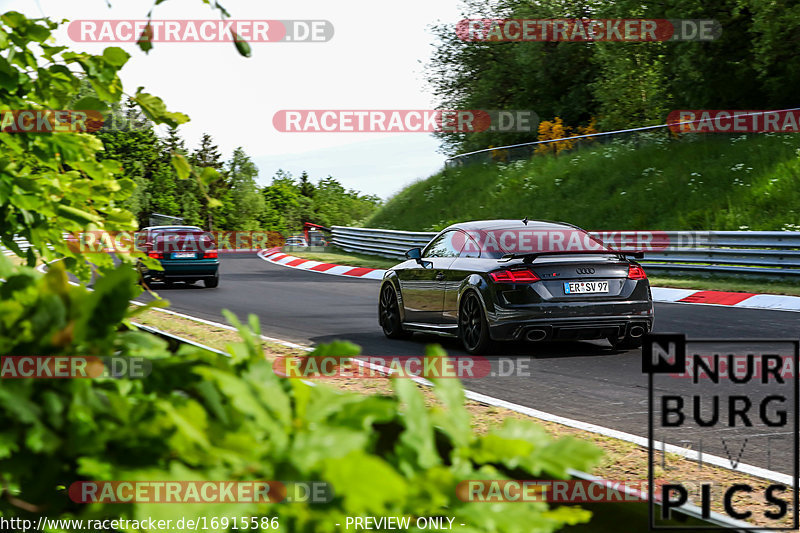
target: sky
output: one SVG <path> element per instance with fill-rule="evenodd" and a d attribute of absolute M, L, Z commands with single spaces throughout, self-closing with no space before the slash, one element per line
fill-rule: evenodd
<path fill-rule="evenodd" d="M 437 139 L 428 133 L 279 132 L 272 126 L 272 116 L 281 109 L 432 109 L 437 105 L 425 81 L 425 64 L 431 56 L 435 40 L 428 27 L 438 22 L 455 24 L 461 17 L 459 0 L 406 0 L 400 4 L 363 0 L 296 0 L 292 2 L 266 2 L 259 0 L 219 0 L 235 19 L 265 20 L 329 20 L 335 31 L 329 42 L 293 43 L 251 43 L 252 57 L 240 57 L 232 43 L 156 43 L 147 55 L 132 43 L 98 43 L 72 42 L 65 27 L 56 34 L 58 41 L 76 50 L 100 54 L 105 46 L 120 46 L 132 55 L 120 74 L 126 93 L 133 94 L 139 86 L 163 99 L 170 110 L 186 113 L 192 120 L 179 129 L 189 148 L 196 147 L 203 133 L 210 133 L 226 160 L 241 145 L 259 167 L 259 182 L 267 185 L 279 167 L 296 175 L 306 169 L 313 181 L 332 175 L 346 187 L 387 198 L 410 183 L 436 172 L 445 164 Z M 144 19 L 152 7 L 154 19 L 219 19 L 219 13 L 199 0 L 169 0 L 153 8 L 154 0 L 110 0 L 110 9 L 105 0 L 0 0 L 0 12 L 15 10 L 33 18 L 45 14 L 52 19 Z"/>

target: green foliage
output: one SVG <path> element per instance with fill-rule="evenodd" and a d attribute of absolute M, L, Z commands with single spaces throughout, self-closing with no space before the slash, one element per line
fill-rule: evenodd
<path fill-rule="evenodd" d="M 258 169 L 241 147 L 235 150 L 226 170 L 228 184 L 230 188 L 228 210 L 226 217 L 229 229 L 249 230 L 260 226 L 258 219 L 264 212 L 264 197 L 260 192 L 257 185 Z"/>
<path fill-rule="evenodd" d="M 110 354 L 144 357 L 152 364 L 152 373 L 146 379 L 7 379 L 0 390 L 0 484 L 9 491 L 9 498 L 0 498 L 0 516 L 80 518 L 175 518 L 175 508 L 164 504 L 83 505 L 72 502 L 65 492 L 73 482 L 85 480 L 248 480 L 325 481 L 332 485 L 334 499 L 329 503 L 180 505 L 180 516 L 279 516 L 283 532 L 333 532 L 345 517 L 367 513 L 382 516 L 450 516 L 467 525 L 465 531 L 517 532 L 522 522 L 529 531 L 554 531 L 564 524 L 588 521 L 589 513 L 573 507 L 550 510 L 546 503 L 464 503 L 455 492 L 459 482 L 472 479 L 565 478 L 568 468 L 589 469 L 597 460 L 600 452 L 588 443 L 570 438 L 554 440 L 530 422 L 512 420 L 482 436 L 472 433 L 459 380 L 439 379 L 434 388 L 441 404 L 427 408 L 420 389 L 409 379 L 396 379 L 392 396 L 358 395 L 276 376 L 262 353 L 256 316 L 245 327 L 227 312 L 244 341 L 228 347 L 229 359 L 187 346 L 172 355 L 162 340 L 119 324 L 129 314 L 127 300 L 135 295 L 133 270 L 124 266 L 101 279 L 93 292 L 70 284 L 59 265 L 43 276 L 28 269 L 12 269 L 3 257 L 0 272 L 7 279 L 0 287 L 0 334 L 3 354 L 83 355 Z M 354 344 L 338 342 L 318 347 L 311 355 L 355 356 L 361 351 Z M 440 347 L 431 347 L 427 357 L 446 357 Z M 40 511 L 27 512 L 14 503 L 24 502 Z"/>
<path fill-rule="evenodd" d="M 2 244 L 26 259 L 30 266 L 39 258 L 50 260 L 60 257 L 68 257 L 68 265 L 84 278 L 90 273 L 84 257 L 69 249 L 61 233 L 101 229 L 114 230 L 131 230 L 136 228 L 135 218 L 125 207 L 138 205 L 140 199 L 130 200 L 135 191 L 136 175 L 128 177 L 122 173 L 128 170 L 115 160 L 98 156 L 105 147 L 98 136 L 86 133 L 17 133 L 0 135 L 0 223 Z M 108 47 L 99 55 L 72 52 L 63 47 L 47 45 L 58 24 L 47 19 L 28 19 L 15 11 L 0 16 L 0 40 L 4 45 L 0 61 L 0 105 L 7 109 L 77 109 L 100 109 L 118 104 L 123 93 L 118 72 L 130 57 L 119 47 Z M 187 120 L 184 115 L 168 112 L 159 98 L 139 92 L 134 98 L 154 123 L 176 123 Z M 33 246 L 23 253 L 13 241 L 14 234 L 23 237 Z M 91 260 L 103 268 L 111 265 L 110 256 L 96 256 Z M 90 85 L 93 95 L 85 94 Z M 37 46 L 42 52 L 33 52 Z"/>
<path fill-rule="evenodd" d="M 302 228 L 303 222 L 310 222 L 327 226 L 334 225 L 357 225 L 376 210 L 383 203 L 377 196 L 360 194 L 358 191 L 345 189 L 337 180 L 330 176 L 322 179 L 315 185 L 311 184 L 305 172 L 297 182 L 290 173 L 279 170 L 270 185 L 262 189 L 265 201 L 265 209 L 261 218 L 266 229 L 276 231 L 296 231 Z"/>
<path fill-rule="evenodd" d="M 800 140 L 792 133 L 745 135 L 733 137 L 711 135 L 639 146 L 623 143 L 579 150 L 557 156 L 534 156 L 531 160 L 502 164 L 486 164 L 447 169 L 401 191 L 365 222 L 364 226 L 411 230 L 437 230 L 459 221 L 500 218 L 521 219 L 526 216 L 531 218 L 568 221 L 591 230 L 655 229 L 668 230 L 786 230 L 800 223 Z"/>
<path fill-rule="evenodd" d="M 129 56 L 119 48 L 108 48 L 100 55 L 80 54 L 43 44 L 57 25 L 46 20 L 32 21 L 13 11 L 0 17 L 0 41 L 8 42 L 7 55 L 0 55 L 0 103 L 10 108 L 62 108 L 69 105 L 108 110 L 117 118 L 136 118 L 142 127 L 104 130 L 96 134 L 0 135 L 0 239 L 31 264 L 39 257 L 58 259 L 42 274 L 28 266 L 15 266 L 0 254 L 0 354 L 7 355 L 113 356 L 146 358 L 153 369 L 145 379 L 4 379 L 0 392 L 0 517 L 175 519 L 176 508 L 158 504 L 78 504 L 67 498 L 68 487 L 80 480 L 248 480 L 327 481 L 335 496 L 330 503 L 182 505 L 177 512 L 186 519 L 213 516 L 278 516 L 283 531 L 333 532 L 345 516 L 369 512 L 380 515 L 453 516 L 469 525 L 464 531 L 517 531 L 521 522 L 530 530 L 553 531 L 565 524 L 585 522 L 590 514 L 576 507 L 550 509 L 546 503 L 483 504 L 462 502 L 455 493 L 459 480 L 564 475 L 568 468 L 589 469 L 600 452 L 585 442 L 569 439 L 551 440 L 529 424 L 511 423 L 482 436 L 472 434 L 459 382 L 447 379 L 436 385 L 441 407 L 428 408 L 414 383 L 397 380 L 393 396 L 354 395 L 275 376 L 261 349 L 256 316 L 244 327 L 228 312 L 228 319 L 238 327 L 243 342 L 228 346 L 229 359 L 187 345 L 172 354 L 163 340 L 132 328 L 129 301 L 140 294 L 136 271 L 129 262 L 113 268 L 107 256 L 95 261 L 103 267 L 91 290 L 69 282 L 67 270 L 88 270 L 83 261 L 62 243 L 61 231 L 136 229 L 135 216 L 153 208 L 226 222 L 226 201 L 245 206 L 248 218 L 256 215 L 261 195 L 286 224 L 283 207 L 295 208 L 295 217 L 326 216 L 332 222 L 367 213 L 378 200 L 345 190 L 332 177 L 304 191 L 289 177 L 280 177 L 260 195 L 255 187 L 255 168 L 241 149 L 225 170 L 209 136 L 189 158 L 174 128 L 188 117 L 167 111 L 160 99 L 139 89 L 123 110 L 118 72 Z M 319 347 L 315 354 L 357 355 L 358 347 L 342 342 Z M 161 142 L 146 121 L 171 125 L 170 137 Z M 15 233 L 34 245 L 26 255 L 14 245 Z M 44 66 L 27 45 L 42 43 Z M 432 347 L 429 357 L 444 357 L 442 350 Z M 82 78 L 69 71 L 67 66 L 83 68 Z M 153 45 L 141 38 L 144 51 Z"/>
<path fill-rule="evenodd" d="M 783 109 L 796 107 L 796 88 L 800 80 L 800 58 L 795 52 L 795 36 L 800 30 L 800 7 L 793 2 L 778 3 L 755 0 L 722 0 L 710 3 L 699 0 L 668 0 L 661 2 L 582 0 L 561 0 L 549 2 L 531 2 L 527 0 L 501 0 L 489 3 L 482 0 L 462 0 L 464 18 L 535 19 L 574 18 L 611 19 L 713 19 L 721 23 L 722 35 L 712 42 L 466 42 L 459 39 L 449 23 L 433 27 L 439 41 L 427 70 L 429 82 L 442 109 L 477 109 L 534 110 L 542 121 L 561 116 L 573 128 L 597 115 L 601 131 L 664 123 L 671 109 Z M 491 147 L 534 141 L 537 133 L 486 132 L 474 133 L 440 133 L 447 153 L 465 152 Z"/>

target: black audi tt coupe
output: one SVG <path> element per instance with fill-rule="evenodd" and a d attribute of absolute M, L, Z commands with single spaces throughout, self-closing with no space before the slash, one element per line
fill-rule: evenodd
<path fill-rule="evenodd" d="M 526 220 L 475 221 L 452 225 L 442 231 L 423 248 L 413 248 L 406 253 L 407 260 L 388 270 L 382 280 L 379 296 L 379 322 L 387 338 L 399 338 L 414 332 L 432 333 L 459 338 L 469 354 L 484 352 L 491 341 L 516 340 L 534 341 L 608 339 L 616 348 L 631 349 L 641 346 L 644 334 L 652 329 L 654 316 L 650 286 L 643 268 L 627 254 L 609 248 L 585 231 L 569 224 Z"/>

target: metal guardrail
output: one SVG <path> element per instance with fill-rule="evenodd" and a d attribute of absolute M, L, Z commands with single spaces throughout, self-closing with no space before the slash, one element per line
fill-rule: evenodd
<path fill-rule="evenodd" d="M 514 161 L 530 159 L 541 150 L 545 153 L 552 153 L 573 150 L 616 142 L 631 142 L 637 145 L 652 143 L 653 139 L 660 137 L 662 141 L 677 140 L 667 129 L 674 128 L 679 128 L 696 123 L 703 124 L 704 118 L 693 120 L 685 120 L 663 124 L 605 132 L 599 132 L 560 138 L 528 142 L 482 149 L 455 155 L 446 160 L 445 167 L 449 168 L 478 163 L 508 163 Z M 791 112 L 800 110 L 800 108 L 789 109 L 756 111 L 739 114 L 743 116 L 761 115 L 770 113 Z M 713 132 L 713 136 L 734 136 L 742 133 L 718 131 Z M 552 144 L 556 145 L 552 149 L 547 146 Z"/>
<path fill-rule="evenodd" d="M 778 231 L 672 231 L 654 232 L 670 244 L 662 248 L 647 252 L 641 262 L 649 270 L 680 273 L 714 273 L 771 276 L 800 276 L 800 232 Z M 332 230 L 332 243 L 345 251 L 402 259 L 406 250 L 415 247 L 423 247 L 438 233 L 434 232 L 411 232 L 391 230 L 334 226 Z M 613 232 L 597 232 L 593 234 L 608 243 L 603 236 Z"/>
<path fill-rule="evenodd" d="M 390 230 L 333 226 L 331 232 L 332 244 L 348 252 L 355 252 L 392 258 L 404 258 L 404 253 L 409 249 L 415 247 L 424 247 L 438 232 L 417 232 Z"/>
<path fill-rule="evenodd" d="M 739 274 L 743 275 L 773 277 L 800 276 L 800 232 L 780 231 L 659 231 L 653 233 L 670 244 L 662 249 L 648 251 L 640 262 L 649 270 L 677 273 Z M 438 233 L 332 226 L 332 244 L 346 251 L 403 260 L 406 250 L 415 247 L 424 247 Z M 30 246 L 23 238 L 15 238 L 16 243 L 24 252 Z M 593 234 L 608 244 L 602 237 L 615 232 L 594 232 Z M 4 255 L 13 255 L 12 251 L 0 247 Z"/>

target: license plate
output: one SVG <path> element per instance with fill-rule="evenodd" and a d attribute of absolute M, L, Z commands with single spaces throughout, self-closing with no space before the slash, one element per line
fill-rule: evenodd
<path fill-rule="evenodd" d="M 172 257 L 176 259 L 187 258 L 195 258 L 196 254 L 195 253 L 183 252 L 177 252 L 179 253 L 174 253 L 173 252 Z"/>
<path fill-rule="evenodd" d="M 565 294 L 579 294 L 602 293 L 609 293 L 608 281 L 592 281 L 588 282 L 564 282 L 564 290 Z"/>

